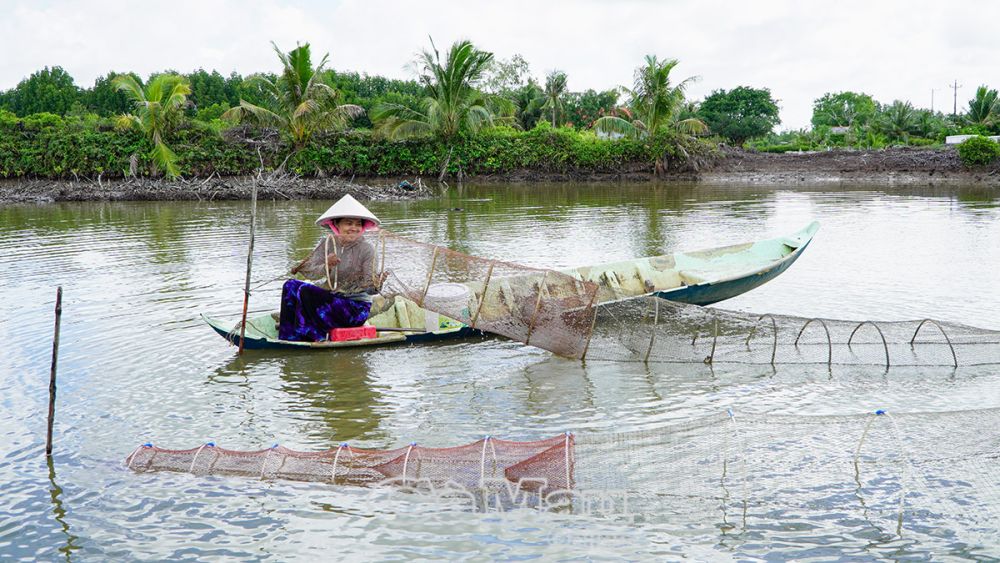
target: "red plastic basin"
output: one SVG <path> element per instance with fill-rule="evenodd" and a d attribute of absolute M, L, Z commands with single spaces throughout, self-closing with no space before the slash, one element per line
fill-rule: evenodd
<path fill-rule="evenodd" d="M 330 341 L 336 342 L 358 340 L 376 337 L 376 328 L 373 326 L 358 326 L 360 327 L 340 328 L 331 329 L 329 336 Z"/>

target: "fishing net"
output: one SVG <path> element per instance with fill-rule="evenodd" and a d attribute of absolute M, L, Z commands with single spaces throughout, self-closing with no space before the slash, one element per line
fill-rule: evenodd
<path fill-rule="evenodd" d="M 414 444 L 391 450 L 358 449 L 345 443 L 335 449 L 318 452 L 300 452 L 277 445 L 267 449 L 255 451 L 228 450 L 211 443 L 188 450 L 169 450 L 146 444 L 136 449 L 126 460 L 126 466 L 137 471 L 177 471 L 205 475 L 229 475 L 267 479 L 283 479 L 357 485 L 390 484 L 431 489 L 452 488 L 460 491 L 512 485 L 523 491 L 545 495 L 573 488 L 574 441 L 570 433 L 546 439 L 529 442 L 516 442 L 487 437 L 464 446 L 441 448 L 430 448 Z"/>
<path fill-rule="evenodd" d="M 581 357 L 585 350 L 594 316 L 594 307 L 598 286 L 563 273 L 471 256 L 438 246 L 418 242 L 381 230 L 376 247 L 380 271 L 389 273 L 382 289 L 383 296 L 402 295 L 424 309 L 435 312 L 480 330 L 501 335 L 569 357 Z"/>
<path fill-rule="evenodd" d="M 609 361 L 783 364 L 963 366 L 1000 363 L 1000 332 L 928 319 L 902 322 L 836 320 L 767 314 L 759 315 L 684 304 L 656 297 L 654 293 L 678 288 L 695 279 L 677 268 L 671 255 L 561 272 L 531 268 L 510 263 L 475 257 L 382 231 L 374 243 L 379 271 L 390 273 L 382 291 L 385 295 L 402 295 L 421 307 L 479 329 L 545 349 L 568 358 Z"/>
<path fill-rule="evenodd" d="M 853 321 L 771 314 L 759 315 L 684 304 L 653 297 L 645 297 L 596 306 L 596 319 L 586 360 L 770 364 L 807 364 L 897 366 L 968 366 L 1000 363 L 1000 332 L 929 319 L 906 321 Z"/>
<path fill-rule="evenodd" d="M 568 434 L 534 442 L 515 442 L 486 438 L 462 447 L 428 448 L 414 445 L 386 451 L 354 449 L 345 445 L 325 452 L 303 453 L 279 447 L 245 453 L 208 445 L 188 450 L 167 450 L 145 444 L 124 461 L 134 471 L 166 470 L 268 479 L 279 478 L 366 486 L 389 485 L 405 487 L 407 491 L 468 499 L 472 509 L 501 510 L 518 507 L 566 510 L 643 522 L 666 521 L 744 528 L 756 523 L 798 518 L 807 513 L 822 513 L 843 526 L 873 526 L 885 533 L 939 526 L 944 522 L 965 533 L 996 537 L 1000 525 L 1000 409 L 955 412 L 896 414 L 881 412 L 848 416 L 738 415 L 731 412 L 650 430 L 616 433 Z"/>
<path fill-rule="evenodd" d="M 690 523 L 700 518 L 727 518 L 733 526 L 747 526 L 749 521 L 792 519 L 805 512 L 822 512 L 834 520 L 872 524 L 883 531 L 898 534 L 904 528 L 936 527 L 946 522 L 953 528 L 995 538 L 1000 526 L 1000 433 L 995 431 L 1000 420 L 1000 409 L 939 413 L 889 414 L 882 412 L 858 416 L 722 415 L 651 431 L 577 436 L 576 485 L 584 498 L 589 490 L 617 500 L 615 511 L 620 515 L 668 519 L 681 517 Z"/>

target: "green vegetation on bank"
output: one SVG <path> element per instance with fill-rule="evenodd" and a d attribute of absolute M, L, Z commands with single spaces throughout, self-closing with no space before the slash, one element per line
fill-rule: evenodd
<path fill-rule="evenodd" d="M 711 146 L 668 134 L 648 139 L 624 139 L 617 142 L 598 138 L 594 133 L 565 127 L 554 129 L 544 120 L 537 127 L 525 132 L 507 127 L 495 127 L 475 135 L 459 136 L 446 171 L 452 175 L 463 174 L 489 175 L 525 169 L 546 173 L 617 173 L 630 166 L 650 164 L 665 154 L 672 165 L 679 166 L 688 160 L 680 153 L 708 155 Z M 0 109 L 0 177 L 98 178 L 128 176 L 134 154 L 138 170 L 147 170 L 151 164 L 152 142 L 138 130 L 117 131 L 110 122 L 94 122 L 85 118 L 39 114 L 22 120 Z M 318 135 L 305 148 L 293 154 L 289 145 L 261 151 L 267 167 L 276 168 L 289 157 L 286 168 L 305 175 L 340 175 L 437 176 L 449 152 L 441 140 L 434 138 L 394 141 L 366 130 Z M 170 140 L 181 175 L 207 176 L 213 173 L 232 175 L 251 173 L 260 165 L 255 143 L 231 141 L 208 129 L 189 127 L 175 131 Z"/>
<path fill-rule="evenodd" d="M 565 73 L 551 73 L 544 90 L 532 81 L 523 58 L 500 61 L 466 41 L 458 41 L 442 57 L 435 46 L 421 54 L 419 82 L 397 81 L 326 70 L 326 56 L 314 68 L 308 43 L 286 53 L 274 46 L 282 66 L 279 75 L 257 74 L 245 79 L 200 71 L 187 76 L 165 73 L 152 76 L 145 87 L 133 74 L 98 79 L 91 91 L 78 90 L 61 69 L 39 71 L 0 98 L 0 104 L 21 109 L 22 92 L 49 92 L 63 113 L 41 112 L 21 117 L 7 109 L 0 112 L 0 177 L 121 177 L 158 169 L 169 175 L 244 174 L 263 165 L 309 175 L 452 175 L 487 175 L 526 169 L 539 173 L 612 174 L 635 169 L 675 170 L 711 154 L 716 144 L 657 125 L 670 122 L 684 98 L 671 88 L 668 105 L 653 112 L 652 129 L 625 139 L 603 138 L 589 127 L 602 116 L 633 111 L 646 115 L 641 103 L 659 103 L 655 93 L 651 99 L 632 97 L 628 108 L 618 108 L 616 92 L 568 93 Z"/>
<path fill-rule="evenodd" d="M 545 173 L 614 173 L 643 170 L 659 173 L 695 164 L 715 151 L 719 141 L 769 152 L 939 144 L 950 134 L 994 135 L 1000 133 L 1000 104 L 996 90 L 980 87 L 964 112 L 953 116 L 913 107 L 909 102 L 880 103 L 862 92 L 828 93 L 815 101 L 811 129 L 777 134 L 778 106 L 769 89 L 743 86 L 717 90 L 701 101 L 688 99 L 685 89 L 695 78 L 676 80 L 670 74 L 679 62 L 650 55 L 636 70 L 633 86 L 572 92 L 572 77 L 555 69 L 538 84 L 522 56 L 502 60 L 461 40 L 440 54 L 434 44 L 418 58 L 416 80 L 398 80 L 328 69 L 326 55 L 314 67 L 308 43 L 286 53 L 275 47 L 281 68 L 244 77 L 200 69 L 187 75 L 171 71 L 153 74 L 144 82 L 135 73 L 109 73 L 83 89 L 61 67 L 43 68 L 0 96 L 0 177 L 117 177 L 140 174 L 195 175 L 249 173 L 261 165 L 286 168 L 302 174 L 389 175 L 393 176 L 495 174 L 524 169 Z M 994 142 L 973 140 L 961 149 L 963 163 L 992 163 Z"/>
<path fill-rule="evenodd" d="M 896 100 L 889 104 L 880 103 L 867 94 L 849 91 L 826 94 L 814 101 L 811 129 L 763 135 L 748 143 L 749 147 L 766 152 L 780 152 L 822 150 L 830 148 L 879 149 L 895 146 L 938 146 L 944 143 L 947 136 L 964 134 L 989 136 L 1000 134 L 1000 104 L 996 90 L 980 85 L 964 112 L 951 114 L 914 107 L 911 102 Z"/>
<path fill-rule="evenodd" d="M 958 145 L 958 153 L 963 163 L 969 166 L 982 165 L 989 164 L 1000 158 L 1000 144 L 982 136 L 975 136 L 966 140 Z"/>

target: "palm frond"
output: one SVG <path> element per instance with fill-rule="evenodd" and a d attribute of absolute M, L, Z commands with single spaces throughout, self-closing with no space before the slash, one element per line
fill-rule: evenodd
<path fill-rule="evenodd" d="M 316 112 L 320 109 L 320 105 L 315 99 L 305 99 L 294 109 L 291 115 L 292 119 L 303 119 Z"/>
<path fill-rule="evenodd" d="M 274 97 L 276 97 L 280 95 L 278 88 L 274 81 L 262 74 L 253 74 L 245 79 L 243 85 L 246 88 L 255 88 L 262 92 Z"/>
<path fill-rule="evenodd" d="M 1000 111 L 1000 98 L 997 90 L 991 90 L 987 86 L 983 85 L 978 87 L 975 95 L 973 99 L 969 101 L 969 108 L 966 116 L 968 121 L 975 124 L 990 125 L 994 123 L 998 120 Z"/>
<path fill-rule="evenodd" d="M 382 122 L 377 130 L 391 140 L 401 140 L 424 137 L 430 136 L 434 134 L 434 129 L 427 122 L 411 120 L 389 119 Z"/>
<path fill-rule="evenodd" d="M 126 74 L 117 76 L 111 81 L 117 90 L 121 91 L 135 103 L 144 103 L 146 100 L 142 85 L 131 75 Z"/>
<path fill-rule="evenodd" d="M 145 88 L 145 103 L 161 103 L 164 98 L 164 91 L 169 88 L 169 79 L 168 75 L 159 75 L 148 81 Z"/>
<path fill-rule="evenodd" d="M 335 105 L 340 95 L 336 89 L 320 81 L 313 81 L 308 87 L 305 93 L 305 97 L 309 99 L 314 99 L 323 104 L 331 105 Z"/>
<path fill-rule="evenodd" d="M 513 101 L 506 97 L 497 95 L 484 96 L 483 104 L 495 117 L 513 117 L 517 112 L 517 106 Z"/>
<path fill-rule="evenodd" d="M 286 74 L 290 83 L 294 85 L 296 94 L 299 101 L 306 96 L 311 81 L 314 74 L 314 70 L 312 65 L 310 44 L 306 43 L 289 52 L 288 57 L 290 65 L 286 70 Z"/>
<path fill-rule="evenodd" d="M 680 131 L 693 135 L 699 135 L 707 133 L 709 129 L 707 125 L 701 120 L 697 118 L 688 118 L 686 119 L 677 121 L 675 125 Z"/>
<path fill-rule="evenodd" d="M 599 133 L 612 136 L 619 135 L 634 137 L 639 135 L 641 129 L 634 123 L 616 116 L 602 116 L 595 121 L 592 128 Z"/>
<path fill-rule="evenodd" d="M 175 178 L 180 175 L 179 169 L 177 165 L 177 155 L 165 144 L 161 140 L 157 140 L 154 144 L 153 150 L 150 154 L 150 157 L 157 166 L 164 171 L 169 178 Z"/>
<path fill-rule="evenodd" d="M 128 130 L 134 127 L 141 128 L 141 122 L 138 117 L 131 114 L 123 114 L 115 117 L 114 123 L 117 130 L 122 131 Z"/>
<path fill-rule="evenodd" d="M 163 74 L 152 78 L 144 87 L 136 78 L 130 75 L 119 75 L 112 80 L 116 89 L 125 93 L 134 105 L 133 113 L 118 116 L 115 120 L 116 129 L 139 128 L 153 144 L 154 148 L 150 156 L 155 164 L 172 177 L 178 174 L 176 163 L 177 157 L 164 142 L 164 137 L 171 131 L 175 129 L 183 118 L 181 111 L 191 90 L 190 84 L 180 75 Z"/>
<path fill-rule="evenodd" d="M 234 119 L 238 122 L 242 123 L 247 121 L 265 127 L 279 127 L 283 126 L 287 123 L 287 119 L 266 108 L 241 100 L 239 105 L 226 111 L 222 116 L 226 119 Z"/>
<path fill-rule="evenodd" d="M 484 106 L 476 105 L 468 108 L 465 118 L 466 124 L 469 131 L 474 132 L 478 131 L 483 128 L 493 124 L 492 113 Z"/>
<path fill-rule="evenodd" d="M 428 121 L 428 115 L 412 109 L 404 105 L 395 103 L 381 103 L 373 107 L 370 114 L 372 121 L 376 123 L 388 119 L 414 120 L 421 121 Z"/>
<path fill-rule="evenodd" d="M 163 103 L 165 106 L 173 108 L 180 108 L 184 106 L 187 100 L 187 97 L 191 95 L 192 91 L 190 84 L 185 80 L 181 80 L 173 83 L 167 93 L 166 99 Z"/>
<path fill-rule="evenodd" d="M 365 110 L 362 106 L 351 104 L 345 104 L 335 107 L 335 113 L 345 119 L 352 119 L 360 117 L 365 114 Z"/>

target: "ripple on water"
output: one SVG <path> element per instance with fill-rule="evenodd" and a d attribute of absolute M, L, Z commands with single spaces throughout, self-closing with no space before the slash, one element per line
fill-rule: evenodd
<path fill-rule="evenodd" d="M 734 409 L 737 413 L 834 414 L 960 410 L 1000 406 L 1000 372 L 995 368 L 833 368 L 820 366 L 657 365 L 572 362 L 499 338 L 332 354 L 248 352 L 243 358 L 198 320 L 198 313 L 237 314 L 241 306 L 246 244 L 246 204 L 241 202 L 83 204 L 0 207 L 0 435 L 7 446 L 0 454 L 0 552 L 9 558 L 113 560 L 184 558 L 222 560 L 353 558 L 654 558 L 658 559 L 924 557 L 940 554 L 971 559 L 1000 550 L 994 538 L 965 529 L 930 529 L 931 515 L 912 517 L 914 531 L 901 539 L 886 532 L 881 522 L 853 512 L 756 507 L 747 521 L 730 505 L 700 513 L 647 513 L 636 518 L 523 510 L 497 514 L 470 513 L 451 503 L 390 490 L 174 474 L 134 474 L 120 462 L 142 442 L 186 448 L 212 440 L 230 448 L 253 449 L 279 442 L 295 449 L 321 450 L 346 440 L 359 447 L 392 447 L 412 441 L 435 446 L 464 443 L 488 434 L 516 439 L 542 438 L 570 430 L 581 435 L 659 429 L 677 422 Z M 1000 300 L 993 298 L 1000 278 L 982 265 L 1000 262 L 1000 208 L 995 201 L 974 201 L 933 193 L 885 193 L 851 190 L 647 186 L 628 188 L 548 186 L 473 188 L 429 201 L 372 204 L 373 209 L 395 232 L 476 254 L 538 266 L 566 267 L 727 244 L 793 232 L 816 218 L 824 226 L 795 266 L 773 282 L 724 304 L 740 310 L 861 319 L 930 317 L 999 329 Z M 254 280 L 275 278 L 319 238 L 311 219 L 330 202 L 261 202 Z M 54 474 L 41 457 L 55 285 L 65 287 Z M 254 291 L 252 311 L 276 308 L 279 283 Z"/>

